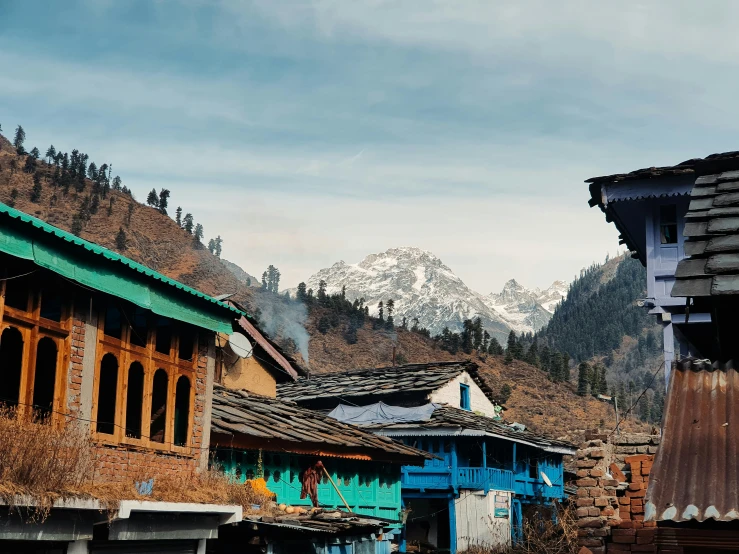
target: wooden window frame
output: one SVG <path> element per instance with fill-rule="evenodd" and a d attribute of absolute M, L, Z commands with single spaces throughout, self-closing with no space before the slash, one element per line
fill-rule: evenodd
<path fill-rule="evenodd" d="M 96 417 L 99 400 L 99 389 L 102 358 L 109 353 L 115 356 L 118 362 L 117 400 L 113 435 L 98 432 L 96 425 L 92 425 L 92 434 L 95 440 L 103 444 L 114 446 L 122 445 L 191 457 L 198 455 L 197 449 L 192 445 L 194 424 L 195 392 L 198 358 L 198 344 L 199 334 L 195 328 L 192 360 L 179 360 L 179 350 L 180 324 L 172 320 L 170 354 L 166 355 L 156 350 L 156 316 L 150 312 L 147 322 L 147 347 L 141 347 L 130 343 L 132 329 L 128 317 L 122 306 L 117 306 L 122 313 L 121 338 L 108 337 L 104 332 L 106 305 L 98 311 L 98 331 L 95 360 L 95 370 L 92 413 Z M 141 439 L 127 437 L 125 433 L 126 402 L 129 368 L 133 362 L 139 362 L 144 369 L 144 384 L 141 421 Z M 167 373 L 167 407 L 164 443 L 149 439 L 154 373 L 161 368 Z M 174 423 L 176 383 L 180 376 L 186 376 L 191 383 L 189 403 L 187 444 L 183 446 L 174 445 Z"/>
<path fill-rule="evenodd" d="M 12 327 L 20 331 L 23 341 L 23 357 L 17 413 L 23 416 L 30 416 L 33 412 L 34 382 L 37 350 L 39 342 L 42 338 L 49 338 L 55 343 L 57 350 L 52 411 L 50 416 L 51 424 L 56 427 L 62 426 L 65 422 L 67 390 L 66 378 L 71 348 L 71 336 L 73 305 L 70 300 L 62 301 L 62 314 L 59 322 L 40 317 L 41 304 L 43 291 L 35 279 L 30 277 L 31 283 L 28 289 L 27 305 L 25 310 L 5 305 L 6 280 L 0 280 L 0 335 L 8 328 Z M 0 274 L 3 278 L 8 277 L 6 269 Z"/>

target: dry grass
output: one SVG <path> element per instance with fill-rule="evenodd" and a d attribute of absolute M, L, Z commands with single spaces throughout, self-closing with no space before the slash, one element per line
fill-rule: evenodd
<path fill-rule="evenodd" d="M 509 548 L 496 549 L 473 547 L 459 554 L 576 554 L 579 548 L 577 544 L 577 528 L 573 507 L 564 507 L 559 510 L 557 523 L 552 522 L 548 517 L 525 519 L 523 527 L 523 539 L 521 543 Z"/>
<path fill-rule="evenodd" d="M 267 490 L 236 483 L 217 468 L 202 472 L 195 471 L 163 474 L 143 469 L 137 474 L 130 475 L 128 480 L 117 482 L 105 482 L 95 478 L 96 459 L 94 446 L 86 430 L 72 424 L 61 427 L 53 426 L 37 419 L 17 414 L 13 410 L 3 409 L 0 413 L 0 501 L 16 509 L 23 509 L 31 519 L 44 519 L 56 500 L 76 498 L 95 499 L 101 501 L 103 508 L 113 512 L 121 499 L 241 505 L 245 512 L 253 511 L 251 506 L 257 504 L 266 507 L 273 498 Z M 151 494 L 142 495 L 135 484 L 153 480 Z"/>

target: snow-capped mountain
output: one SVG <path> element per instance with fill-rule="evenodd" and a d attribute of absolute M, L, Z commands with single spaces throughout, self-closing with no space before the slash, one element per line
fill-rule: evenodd
<path fill-rule="evenodd" d="M 351 300 L 363 298 L 371 313 L 376 314 L 378 302 L 393 299 L 395 306 L 394 316 L 397 324 L 404 316 L 410 325 L 415 317 L 434 334 L 446 327 L 455 330 L 461 329 L 463 320 L 480 316 L 486 329 L 500 340 L 505 338 L 511 328 L 518 332 L 538 330 L 550 319 L 553 307 L 566 290 L 563 282 L 557 282 L 545 291 L 526 289 L 513 280 L 508 282 L 500 294 L 484 297 L 471 289 L 447 266 L 431 252 L 411 247 L 401 247 L 370 255 L 357 264 L 348 264 L 342 261 L 319 271 L 306 281 L 306 286 L 317 292 L 321 279 L 327 283 L 327 293 L 334 294 L 346 286 L 346 296 Z M 296 290 L 290 290 L 292 297 Z"/>
<path fill-rule="evenodd" d="M 548 288 L 544 290 L 537 288 L 531 290 L 524 287 L 512 278 L 504 286 L 500 293 L 491 293 L 483 299 L 485 304 L 501 316 L 511 328 L 519 332 L 535 331 L 545 326 L 551 317 L 555 307 L 567 294 L 567 285 L 562 281 L 556 281 Z"/>

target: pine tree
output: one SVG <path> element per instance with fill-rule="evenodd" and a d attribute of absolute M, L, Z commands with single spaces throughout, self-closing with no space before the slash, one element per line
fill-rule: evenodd
<path fill-rule="evenodd" d="M 304 302 L 307 298 L 307 288 L 305 282 L 302 282 L 298 284 L 297 291 L 297 299 Z"/>
<path fill-rule="evenodd" d="M 394 300 L 389 298 L 386 304 L 387 314 L 386 328 L 392 330 L 394 327 L 394 319 L 393 315 L 394 305 Z"/>
<path fill-rule="evenodd" d="M 222 239 L 219 234 L 215 240 L 215 248 L 214 252 L 215 256 L 219 258 L 221 257 L 223 240 Z M 279 278 L 278 280 L 278 285 L 279 283 Z"/>
<path fill-rule="evenodd" d="M 261 278 L 261 287 L 263 290 L 267 290 L 268 286 L 268 282 L 267 281 L 268 275 L 267 271 L 264 271 Z"/>
<path fill-rule="evenodd" d="M 26 136 L 26 134 L 22 126 L 18 125 L 16 129 L 13 144 L 18 154 L 21 155 L 26 154 L 23 146 Z"/>
<path fill-rule="evenodd" d="M 113 178 L 112 185 L 112 189 L 120 191 L 122 187 L 122 182 L 121 177 L 117 176 Z"/>
<path fill-rule="evenodd" d="M 135 210 L 135 204 L 134 202 L 130 202 L 127 209 L 127 225 L 130 225 L 132 216 Z"/>
<path fill-rule="evenodd" d="M 35 172 L 33 179 L 33 187 L 30 196 L 30 200 L 35 203 L 39 203 L 41 198 L 42 189 L 42 185 L 39 172 Z"/>
<path fill-rule="evenodd" d="M 382 301 L 381 300 L 378 304 L 378 318 L 380 322 L 384 322 L 384 306 Z"/>
<path fill-rule="evenodd" d="M 578 367 L 578 381 L 577 394 L 580 396 L 587 396 L 588 392 L 588 388 L 590 383 L 590 374 L 591 370 L 589 365 L 585 362 L 581 362 Z"/>
<path fill-rule="evenodd" d="M 531 344 L 525 357 L 525 361 L 531 365 L 539 367 L 540 363 L 539 355 L 538 350 L 538 342 L 535 336 Z"/>
<path fill-rule="evenodd" d="M 168 200 L 170 195 L 170 190 L 162 188 L 159 194 L 157 206 L 159 210 L 163 215 L 167 215 Z"/>
<path fill-rule="evenodd" d="M 122 227 L 119 227 L 119 231 L 116 236 L 116 245 L 118 250 L 122 251 L 126 249 L 127 245 L 127 239 L 126 234 Z"/>
<path fill-rule="evenodd" d="M 472 325 L 472 338 L 473 346 L 477 351 L 481 351 L 482 347 L 483 339 L 484 335 L 481 318 L 479 316 L 473 320 Z"/>
<path fill-rule="evenodd" d="M 182 209 L 181 207 L 177 207 L 175 214 L 175 218 L 176 224 L 180 227 L 182 227 Z"/>
<path fill-rule="evenodd" d="M 214 239 L 210 239 L 207 246 L 208 251 L 212 254 L 214 253 L 215 249 L 215 243 Z"/>
<path fill-rule="evenodd" d="M 326 288 L 327 290 L 327 284 L 325 280 L 321 279 L 319 283 L 317 294 L 317 299 L 322 303 L 326 301 L 327 297 Z"/>
<path fill-rule="evenodd" d="M 319 319 L 317 327 L 320 333 L 325 335 L 328 331 L 330 327 L 330 323 L 328 317 L 324 316 L 323 316 Z"/>
<path fill-rule="evenodd" d="M 548 373 L 550 369 L 551 357 L 551 352 L 548 346 L 545 345 L 541 350 L 540 361 L 540 369 Z"/>
<path fill-rule="evenodd" d="M 570 382 L 571 375 L 569 367 L 570 357 L 568 353 L 564 352 L 562 355 L 562 366 L 560 376 L 562 381 L 566 382 Z"/>
<path fill-rule="evenodd" d="M 25 162 L 23 170 L 25 173 L 34 173 L 36 170 L 36 163 L 35 159 L 31 156 L 27 156 L 25 160 Z"/>
<path fill-rule="evenodd" d="M 507 342 L 506 357 L 506 364 L 513 360 L 516 357 L 518 346 L 516 334 L 512 329 L 508 336 Z"/>
<path fill-rule="evenodd" d="M 194 221 L 193 217 L 191 213 L 188 213 L 184 216 L 183 221 L 183 228 L 188 234 L 192 234 L 193 233 L 194 225 Z"/>
<path fill-rule="evenodd" d="M 551 380 L 554 382 L 559 382 L 563 380 L 561 375 L 562 365 L 562 356 L 560 352 L 554 351 L 550 359 L 550 366 L 549 371 Z"/>
<path fill-rule="evenodd" d="M 34 160 L 38 160 L 40 156 L 40 152 L 37 147 L 35 147 L 31 150 L 30 155 L 30 156 L 34 158 Z"/>
<path fill-rule="evenodd" d="M 504 350 L 502 346 L 496 338 L 492 337 L 489 344 L 488 349 L 489 354 L 494 355 L 504 355 Z"/>
<path fill-rule="evenodd" d="M 91 162 L 87 170 L 87 175 L 89 179 L 93 181 L 97 181 L 98 179 L 98 172 L 96 164 L 93 162 Z"/>
<path fill-rule="evenodd" d="M 158 208 L 159 206 L 159 197 L 157 194 L 155 189 L 152 189 L 148 194 L 146 202 L 148 206 L 155 207 L 153 208 Z M 91 169 L 93 165 L 94 164 L 91 164 Z"/>
<path fill-rule="evenodd" d="M 512 388 L 506 382 L 501 388 L 498 397 L 499 404 L 504 405 L 510 397 L 512 393 Z"/>
<path fill-rule="evenodd" d="M 196 244 L 197 245 L 201 244 L 204 235 L 204 231 L 203 226 L 199 223 L 195 226 L 194 235 L 194 240 Z"/>

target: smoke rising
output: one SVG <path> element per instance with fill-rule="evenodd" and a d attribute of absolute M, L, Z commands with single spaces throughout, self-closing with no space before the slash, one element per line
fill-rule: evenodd
<path fill-rule="evenodd" d="M 281 341 L 292 340 L 305 363 L 309 365 L 309 343 L 310 337 L 305 327 L 308 316 L 307 307 L 301 302 L 288 300 L 281 296 L 266 292 L 259 292 L 253 296 L 252 301 L 258 312 L 259 326 L 274 339 Z"/>

